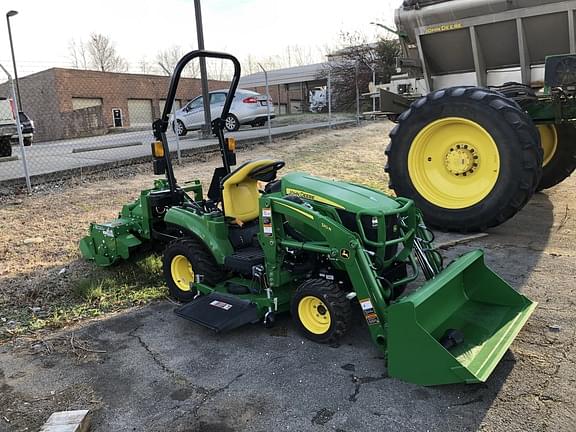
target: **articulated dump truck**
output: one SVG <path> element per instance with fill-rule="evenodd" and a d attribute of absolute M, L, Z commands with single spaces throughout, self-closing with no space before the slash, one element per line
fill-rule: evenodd
<path fill-rule="evenodd" d="M 480 231 L 500 224 L 512 217 L 527 203 L 535 192 L 554 186 L 570 176 L 576 167 L 576 48 L 575 21 L 576 1 L 540 0 L 406 0 L 396 12 L 395 19 L 402 55 L 397 61 L 398 74 L 382 87 L 380 94 L 381 111 L 391 114 L 397 123 L 390 135 L 391 141 L 386 151 L 390 186 L 398 195 L 413 198 L 428 224 L 447 231 Z"/>

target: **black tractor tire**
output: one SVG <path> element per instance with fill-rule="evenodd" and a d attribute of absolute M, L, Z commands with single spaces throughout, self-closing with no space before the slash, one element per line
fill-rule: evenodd
<path fill-rule="evenodd" d="M 0 157 L 10 157 L 12 154 L 12 148 L 11 144 L 10 139 L 7 139 L 0 141 Z"/>
<path fill-rule="evenodd" d="M 229 113 L 225 119 L 225 127 L 227 131 L 231 132 L 239 130 L 240 126 L 240 123 L 237 117 L 233 114 Z"/>
<path fill-rule="evenodd" d="M 333 282 L 325 279 L 311 279 L 302 283 L 298 288 L 291 301 L 291 314 L 297 328 L 306 338 L 319 343 L 334 343 L 349 330 L 352 317 L 350 301 L 346 297 L 346 293 Z"/>
<path fill-rule="evenodd" d="M 173 297 L 182 302 L 190 302 L 196 295 L 198 291 L 189 285 L 193 282 L 195 275 L 203 275 L 203 283 L 213 286 L 225 278 L 225 273 L 221 267 L 217 264 L 213 256 L 199 240 L 192 238 L 183 238 L 175 240 L 168 244 L 164 252 L 163 259 L 163 273 L 170 293 Z M 190 265 L 190 273 L 180 266 Z"/>
<path fill-rule="evenodd" d="M 550 188 L 560 183 L 574 172 L 576 168 L 576 126 L 569 123 L 564 123 L 551 126 L 555 128 L 556 134 L 556 144 L 553 152 L 545 162 L 541 179 L 537 189 L 538 191 Z"/>
<path fill-rule="evenodd" d="M 435 91 L 413 102 L 410 108 L 399 116 L 398 123 L 390 133 L 390 144 L 386 150 L 387 160 L 386 171 L 389 175 L 391 188 L 400 196 L 412 198 L 420 209 L 427 224 L 444 231 L 477 232 L 501 224 L 516 214 L 532 197 L 541 179 L 543 154 L 540 144 L 538 131 L 530 118 L 517 104 L 500 93 L 477 87 L 454 87 Z M 473 131 L 468 145 L 462 137 L 441 131 L 445 121 L 449 128 L 452 121 Z M 411 147 L 425 149 L 415 153 L 410 161 L 420 177 L 419 189 L 428 191 L 427 197 L 420 193 L 409 169 L 409 158 Z M 470 182 L 475 180 L 472 175 L 488 177 L 482 190 L 472 195 L 468 194 Z M 446 183 L 442 187 L 430 179 L 435 179 L 431 172 Z M 451 130 L 463 130 L 459 126 Z"/>
<path fill-rule="evenodd" d="M 176 120 L 176 122 L 174 125 L 174 132 L 178 134 L 178 136 L 184 136 L 186 135 L 188 131 L 185 126 L 183 122 L 180 120 Z"/>

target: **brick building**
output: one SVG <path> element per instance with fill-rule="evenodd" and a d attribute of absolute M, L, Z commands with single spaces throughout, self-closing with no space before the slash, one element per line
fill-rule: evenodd
<path fill-rule="evenodd" d="M 319 63 L 308 65 L 267 71 L 270 96 L 274 102 L 277 115 L 288 114 L 293 114 L 308 111 L 308 94 L 313 88 L 326 85 L 326 72 L 327 63 Z M 265 94 L 265 76 L 263 72 L 243 76 L 240 80 L 239 87 Z"/>
<path fill-rule="evenodd" d="M 19 79 L 19 83 L 23 110 L 34 120 L 36 128 L 35 141 L 45 141 L 102 134 L 106 133 L 111 129 L 142 127 L 151 128 L 152 120 L 161 116 L 169 84 L 170 77 L 141 74 L 118 73 L 58 68 L 52 68 Z M 201 94 L 201 83 L 199 79 L 183 78 L 180 82 L 176 97 L 176 106 L 180 107 L 183 103 Z M 229 82 L 210 80 L 209 85 L 210 90 L 228 88 Z M 0 84 L 0 96 L 8 97 L 10 93 L 9 83 Z"/>

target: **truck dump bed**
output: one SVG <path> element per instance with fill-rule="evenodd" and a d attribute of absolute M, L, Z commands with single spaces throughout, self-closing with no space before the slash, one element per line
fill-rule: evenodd
<path fill-rule="evenodd" d="M 537 87 L 542 85 L 544 78 L 544 61 L 547 56 L 576 52 L 576 44 L 574 24 L 575 1 L 545 0 L 453 0 L 449 1 L 427 0 L 406 0 L 396 12 L 396 25 L 401 35 L 401 41 L 405 57 L 419 61 L 421 68 L 420 75 L 426 79 L 429 90 L 458 85 L 496 86 L 511 81 L 521 82 Z"/>

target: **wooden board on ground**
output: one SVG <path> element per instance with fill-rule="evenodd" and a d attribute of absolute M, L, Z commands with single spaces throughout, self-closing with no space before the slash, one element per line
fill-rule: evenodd
<path fill-rule="evenodd" d="M 73 411 L 66 411 L 56 412 L 51 415 L 39 431 L 41 432 L 88 432 L 90 429 L 90 418 L 88 410 L 77 410 Z"/>

